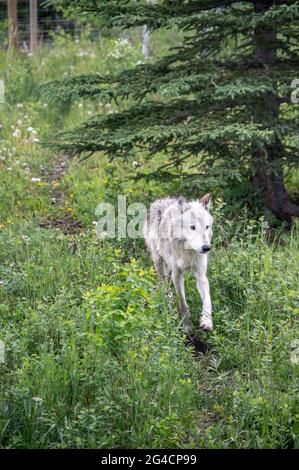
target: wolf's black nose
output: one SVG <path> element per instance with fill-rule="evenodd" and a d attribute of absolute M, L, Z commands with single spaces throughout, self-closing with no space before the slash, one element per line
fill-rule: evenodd
<path fill-rule="evenodd" d="M 209 245 L 203 245 L 202 247 L 202 251 L 205 253 L 210 251 L 211 250 L 211 246 Z"/>

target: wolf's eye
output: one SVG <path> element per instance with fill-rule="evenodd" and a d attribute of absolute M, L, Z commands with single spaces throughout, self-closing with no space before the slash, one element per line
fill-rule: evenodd
<path fill-rule="evenodd" d="M 207 224 L 206 229 L 209 229 L 209 225 L 208 226 Z"/>
<path fill-rule="evenodd" d="M 196 229 L 195 225 L 191 225 L 190 228 L 191 230 L 195 230 Z"/>

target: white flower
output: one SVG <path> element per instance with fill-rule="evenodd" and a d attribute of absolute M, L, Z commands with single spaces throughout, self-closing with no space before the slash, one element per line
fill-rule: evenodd
<path fill-rule="evenodd" d="M 34 131 L 33 126 L 32 128 L 31 126 L 27 128 L 27 131 L 31 133 Z"/>
<path fill-rule="evenodd" d="M 130 47 L 131 45 L 127 38 L 123 38 L 119 40 L 118 39 L 117 44 L 118 46 L 125 47 L 129 46 Z"/>
<path fill-rule="evenodd" d="M 108 53 L 107 56 L 110 57 L 117 59 L 118 59 L 122 57 L 122 55 L 120 51 L 112 51 Z"/>
<path fill-rule="evenodd" d="M 32 400 L 39 403 L 43 402 L 43 399 L 40 397 L 39 397 L 35 396 L 37 397 L 32 397 Z"/>
<path fill-rule="evenodd" d="M 21 121 L 23 120 L 19 119 L 17 121 L 17 125 L 20 126 L 21 126 L 23 122 Z"/>
<path fill-rule="evenodd" d="M 16 129 L 12 134 L 13 137 L 18 138 L 20 137 L 21 133 L 19 129 Z"/>
<path fill-rule="evenodd" d="M 36 183 L 41 182 L 41 179 L 40 178 L 32 177 L 31 180 L 31 182 Z"/>
<path fill-rule="evenodd" d="M 296 339 L 292 341 L 290 347 L 291 345 L 292 350 L 291 352 L 290 359 L 293 364 L 299 364 L 299 340 L 297 339 Z"/>

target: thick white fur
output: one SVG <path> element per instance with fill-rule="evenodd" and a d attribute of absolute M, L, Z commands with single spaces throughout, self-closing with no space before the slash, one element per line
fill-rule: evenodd
<path fill-rule="evenodd" d="M 211 244 L 213 218 L 208 211 L 212 197 L 208 194 L 200 200 L 187 202 L 184 198 L 166 198 L 155 201 L 151 206 L 143 226 L 143 234 L 147 245 L 154 261 L 157 272 L 165 279 L 171 277 L 178 295 L 179 309 L 183 319 L 183 329 L 188 334 L 192 334 L 193 330 L 188 306 L 185 299 L 184 280 L 184 271 L 190 269 L 195 275 L 197 286 L 203 305 L 201 316 L 200 325 L 204 330 L 212 330 L 213 326 L 212 317 L 212 306 L 210 296 L 209 282 L 206 275 L 208 258 L 207 253 L 203 253 L 203 249 Z"/>

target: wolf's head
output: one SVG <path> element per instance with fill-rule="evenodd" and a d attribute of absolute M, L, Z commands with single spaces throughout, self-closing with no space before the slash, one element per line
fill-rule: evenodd
<path fill-rule="evenodd" d="M 180 197 L 177 202 L 177 206 L 174 210 L 172 221 L 172 227 L 173 237 L 184 241 L 184 248 L 194 250 L 198 253 L 207 253 L 211 248 L 213 218 L 209 211 L 211 203 L 211 194 L 206 194 L 203 198 L 188 202 L 184 197 Z"/>

